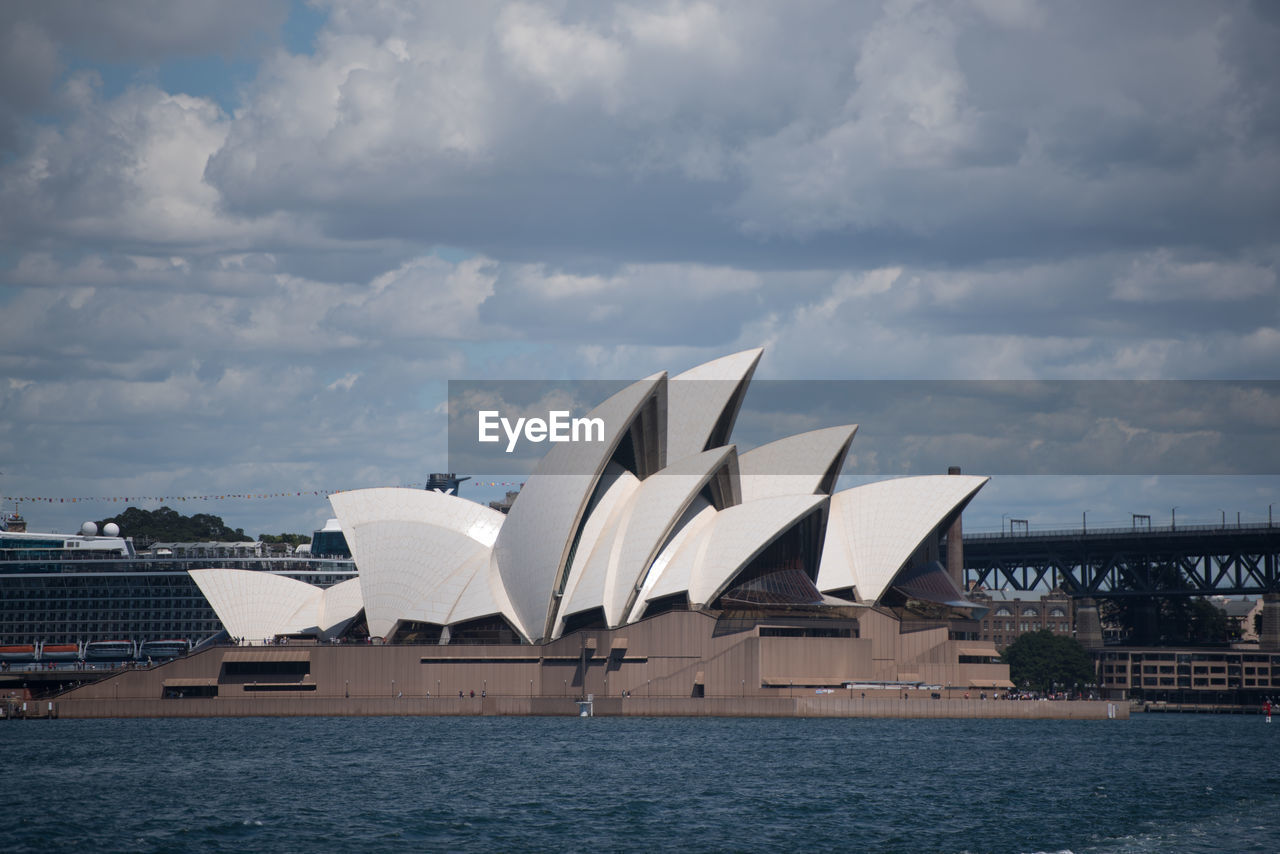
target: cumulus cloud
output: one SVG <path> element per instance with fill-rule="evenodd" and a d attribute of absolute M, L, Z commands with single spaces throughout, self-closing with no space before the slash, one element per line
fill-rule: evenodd
<path fill-rule="evenodd" d="M 642 4 L 495 2 L 439 6 L 332 2 L 309 50 L 292 54 L 276 41 L 287 10 L 275 4 L 17 4 L 0 12 L 0 364 L 0 458 L 7 478 L 108 481 L 171 487 L 258 477 L 390 484 L 444 462 L 443 381 L 459 376 L 633 378 L 764 344 L 761 378 L 1272 378 L 1280 358 L 1276 234 L 1280 232 L 1280 112 L 1276 17 L 1266 6 L 1062 5 L 1019 0 L 772 4 L 697 0 Z M 239 57 L 254 68 L 235 105 L 166 89 L 146 70 L 211 54 Z"/>
<path fill-rule="evenodd" d="M 0 167 L 0 220 L 8 233 L 32 236 L 55 234 L 62 240 L 126 242 L 150 247 L 161 244 L 197 245 L 248 237 L 250 224 L 221 216 L 217 191 L 202 179 L 206 159 L 223 144 L 228 125 L 218 106 L 205 99 L 167 93 L 151 86 L 137 86 L 108 101 L 91 95 L 66 125 L 42 129 L 25 152 Z"/>

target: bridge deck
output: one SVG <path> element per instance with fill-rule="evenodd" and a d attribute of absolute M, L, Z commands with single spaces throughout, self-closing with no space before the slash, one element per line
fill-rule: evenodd
<path fill-rule="evenodd" d="M 1094 530 L 1078 529 L 992 534 L 971 534 L 964 537 L 965 579 L 970 584 L 1027 591 L 1057 587 L 1075 596 L 1224 595 L 1255 595 L 1280 592 L 1276 558 L 1280 553 L 1280 526 L 1262 525 L 1122 528 Z"/>

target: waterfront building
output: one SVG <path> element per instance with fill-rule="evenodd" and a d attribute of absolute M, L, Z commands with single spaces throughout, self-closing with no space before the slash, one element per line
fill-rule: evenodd
<path fill-rule="evenodd" d="M 975 618 L 986 606 L 968 599 L 944 566 L 943 539 L 987 478 L 954 474 L 892 479 L 839 491 L 834 488 L 857 427 L 847 424 L 792 436 L 740 453 L 730 436 L 761 350 L 721 358 L 671 378 L 662 372 L 626 387 L 588 414 L 606 425 L 602 440 L 553 445 L 505 514 L 445 492 L 382 487 L 334 494 L 329 498 L 359 572 L 358 579 L 326 592 L 227 567 L 191 572 L 231 635 L 249 640 L 289 640 L 289 661 L 249 650 L 239 651 L 257 680 L 229 679 L 224 659 L 197 680 L 220 697 L 261 690 L 335 697 L 389 683 L 399 691 L 472 691 L 535 696 L 631 696 L 645 691 L 680 697 L 778 696 L 783 691 L 961 692 L 1012 687 L 992 644 L 976 638 Z M 368 636 L 378 662 L 346 670 L 352 654 L 324 644 L 351 640 L 353 631 Z"/>
<path fill-rule="evenodd" d="M 1031 592 L 979 589 L 970 592 L 969 599 L 987 605 L 988 609 L 979 621 L 982 640 L 991 642 L 1001 651 L 1024 633 L 1046 630 L 1069 637 L 1074 635 L 1075 611 L 1073 598 L 1057 588 L 1040 595 Z"/>
<path fill-rule="evenodd" d="M 511 508 L 519 494 L 519 490 L 508 490 L 503 499 L 490 501 L 488 505 L 490 508 L 501 513 L 505 514 L 509 513 Z"/>
<path fill-rule="evenodd" d="M 1280 698 L 1280 654 L 1259 650 L 1256 646 L 1240 645 L 1232 648 L 1190 647 L 1109 647 L 1096 653 L 1099 670 L 1099 684 L 1106 699 L 1131 699 L 1164 703 L 1260 706 L 1267 697 Z"/>

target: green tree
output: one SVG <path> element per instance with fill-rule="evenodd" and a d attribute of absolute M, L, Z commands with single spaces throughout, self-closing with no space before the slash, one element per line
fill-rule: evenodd
<path fill-rule="evenodd" d="M 119 526 L 122 536 L 132 536 L 136 543 L 144 547 L 154 542 L 251 541 L 242 528 L 232 529 L 225 524 L 221 517 L 200 513 L 187 517 L 164 505 L 153 512 L 130 506 L 119 515 L 102 520 L 98 523 L 100 528 L 108 522 L 114 522 Z"/>
<path fill-rule="evenodd" d="M 1010 666 L 1010 679 L 1019 687 L 1027 685 L 1040 692 L 1049 692 L 1055 683 L 1061 687 L 1090 684 L 1096 680 L 1094 663 L 1088 652 L 1074 639 L 1046 629 L 1023 634 L 1002 652 L 1002 661 Z"/>
<path fill-rule="evenodd" d="M 309 544 L 312 538 L 311 535 L 284 533 L 273 535 L 264 533 L 259 535 L 259 541 L 270 544 L 279 543 L 286 543 L 295 547 L 302 544 Z"/>
<path fill-rule="evenodd" d="M 1238 634 L 1239 628 L 1224 611 L 1202 597 L 1193 597 L 1185 596 L 1127 597 L 1105 600 L 1102 605 L 1103 616 L 1106 621 L 1120 625 L 1124 637 L 1132 643 L 1150 645 L 1227 644 Z M 1163 582 L 1157 577 L 1158 586 L 1171 588 L 1173 583 Z"/>

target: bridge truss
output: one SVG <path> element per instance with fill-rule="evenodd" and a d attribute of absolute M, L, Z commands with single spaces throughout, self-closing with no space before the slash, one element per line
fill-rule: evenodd
<path fill-rule="evenodd" d="M 967 535 L 964 539 L 964 573 L 966 584 L 1020 591 L 1043 591 L 1057 587 L 1075 597 L 1254 595 L 1280 592 L 1277 562 L 1280 555 L 1280 526 L 1249 525 L 1227 527 L 1149 528 L 1057 531 Z"/>

